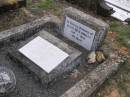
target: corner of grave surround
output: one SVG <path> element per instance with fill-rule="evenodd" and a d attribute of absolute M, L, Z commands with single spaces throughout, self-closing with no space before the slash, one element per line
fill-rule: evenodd
<path fill-rule="evenodd" d="M 0 32 L 0 45 L 7 44 L 13 41 L 14 42 L 20 39 L 27 38 L 24 36 L 28 36 L 29 37 L 34 34 L 38 32 L 44 28 L 44 27 L 47 23 L 51 23 L 57 25 L 55 29 L 59 29 L 59 20 L 56 16 L 52 15 L 48 16 L 42 17 L 39 19 L 37 19 L 28 23 L 12 28 L 7 30 L 3 31 Z M 16 37 L 17 35 L 17 39 Z"/>

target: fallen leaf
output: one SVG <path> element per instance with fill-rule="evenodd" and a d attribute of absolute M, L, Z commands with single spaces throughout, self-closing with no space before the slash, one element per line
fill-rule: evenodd
<path fill-rule="evenodd" d="M 103 52 L 99 51 L 97 51 L 96 54 L 96 59 L 98 62 L 102 62 L 106 59 Z"/>
<path fill-rule="evenodd" d="M 129 49 L 125 47 L 121 47 L 118 52 L 119 52 L 119 54 L 127 56 L 129 52 Z"/>
<path fill-rule="evenodd" d="M 114 89 L 109 95 L 103 96 L 106 97 L 121 97 L 118 90 L 116 89 Z"/>
<path fill-rule="evenodd" d="M 111 48 L 112 46 L 113 50 L 119 50 L 120 46 L 121 45 L 117 42 L 115 41 L 111 43 Z"/>
<path fill-rule="evenodd" d="M 110 41 L 114 41 L 116 39 L 117 35 L 117 33 L 115 32 L 110 32 L 112 31 L 108 32 L 108 35 L 107 36 Z"/>
<path fill-rule="evenodd" d="M 88 55 L 88 63 L 91 64 L 92 64 L 96 62 L 96 52 L 94 51 L 92 52 Z"/>
<path fill-rule="evenodd" d="M 130 84 L 127 84 L 127 92 L 129 92 L 130 94 Z"/>

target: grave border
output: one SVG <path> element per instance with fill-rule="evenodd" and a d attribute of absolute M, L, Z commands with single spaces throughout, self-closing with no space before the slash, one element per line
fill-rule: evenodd
<path fill-rule="evenodd" d="M 91 97 L 91 96 L 99 87 L 100 86 L 104 83 L 104 81 L 110 77 L 111 75 L 112 74 L 118 70 L 120 64 L 124 62 L 126 62 L 124 61 L 126 60 L 121 57 L 114 59 L 114 61 L 115 63 L 112 62 L 112 58 L 110 58 L 99 66 L 92 71 L 87 75 L 80 81 L 67 91 L 62 95 L 59 97 Z M 37 32 L 43 28 L 44 28 L 45 24 L 49 22 L 58 24 L 59 25 L 60 25 L 60 23 L 54 22 L 56 18 L 52 17 L 47 18 L 43 17 L 44 18 L 38 19 L 36 20 L 26 24 L 16 27 L 15 27 L 11 29 L 0 32 L 0 47 L 4 46 L 2 45 L 7 45 L 13 42 L 16 42 L 18 40 L 23 39 L 23 38 L 25 34 L 25 33 L 29 35 L 28 36 L 32 35 L 32 34 Z M 98 76 L 95 79 L 95 74 L 97 73 L 102 75 Z M 59 30 L 59 26 L 56 26 L 58 27 L 57 30 L 58 28 Z M 109 64 L 105 63 L 108 62 L 109 62 Z M 95 83 L 94 84 L 94 85 L 91 84 Z M 94 82 L 96 81 L 97 83 Z M 100 79 L 101 78 L 103 79 Z"/>

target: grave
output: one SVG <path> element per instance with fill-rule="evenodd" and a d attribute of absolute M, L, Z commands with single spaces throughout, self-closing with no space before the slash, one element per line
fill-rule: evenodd
<path fill-rule="evenodd" d="M 115 12 L 111 15 L 111 16 L 120 20 L 123 21 L 128 20 L 126 19 L 130 18 L 130 0 L 105 0 L 106 4 L 114 9 Z"/>
<path fill-rule="evenodd" d="M 108 31 L 109 26 L 107 25 L 109 24 L 107 24 L 101 20 L 95 18 L 90 15 L 86 14 L 85 13 L 78 10 L 74 8 L 70 7 L 68 8 L 66 8 L 64 14 L 64 23 L 63 30 L 64 30 L 62 34 L 62 35 L 75 42 L 86 49 L 90 51 L 93 50 L 97 50 L 102 44 Z"/>
<path fill-rule="evenodd" d="M 58 78 L 64 74 L 73 70 L 77 66 L 81 64 L 81 52 L 75 49 L 54 36 L 43 30 L 41 31 L 32 37 L 25 41 L 20 43 L 19 46 L 15 46 L 9 51 L 11 56 L 12 56 L 14 60 L 16 60 L 21 63 L 37 76 L 44 85 Z"/>
<path fill-rule="evenodd" d="M 0 60 L 1 58 L 0 64 L 5 64 L 5 66 L 11 68 L 14 72 L 16 76 L 17 82 L 16 87 L 16 91 L 10 94 L 9 97 L 40 97 L 70 97 L 91 97 L 92 94 L 98 89 L 100 85 L 102 85 L 105 80 L 110 77 L 111 74 L 115 72 L 118 68 L 120 63 L 124 61 L 123 57 L 116 54 L 108 44 L 110 45 L 110 42 L 108 42 L 103 46 L 103 50 L 108 53 L 108 55 L 112 53 L 112 55 L 104 62 L 98 65 L 87 65 L 85 61 L 74 70 L 75 71 L 79 71 L 80 73 L 76 79 L 71 78 L 71 76 L 73 72 L 66 75 L 62 74 L 61 78 L 49 84 L 48 83 L 48 87 L 45 87 L 37 80 L 35 78 L 34 72 L 32 73 L 26 68 L 27 66 L 31 68 L 30 70 L 34 70 L 37 73 L 41 74 L 39 67 L 35 68 L 33 63 L 29 59 L 19 52 L 19 48 L 20 49 L 24 47 L 29 43 L 39 36 L 50 43 L 55 45 L 61 50 L 66 53 L 71 57 L 70 61 L 74 62 L 78 62 L 76 60 L 81 59 L 80 55 L 81 53 L 77 50 L 73 48 L 66 44 L 72 43 L 69 41 L 65 43 L 64 42 L 56 38 L 57 37 L 62 35 L 57 34 L 56 37 L 52 35 L 52 33 L 50 34 L 45 31 L 40 31 L 47 25 L 52 25 L 52 23 L 55 25 L 61 25 L 58 23 L 53 21 L 56 21 L 56 18 L 44 17 L 41 18 L 31 22 L 11 29 L 4 31 L 0 32 L 0 43 L 0 48 L 1 46 L 0 53 Z M 77 64 L 75 63 L 67 66 L 69 72 L 72 68 L 72 65 Z M 58 30 L 58 26 L 55 28 L 53 25 L 52 29 L 48 29 L 54 31 L 57 28 Z M 87 57 L 83 57 L 84 60 Z M 60 73 L 60 70 L 57 72 Z M 61 49 L 62 47 L 65 49 Z M 46 74 L 44 73 L 42 72 L 42 74 Z M 62 39 L 65 41 L 67 40 Z M 36 46 L 39 45 L 38 43 Z M 78 48 L 81 49 L 81 47 Z M 43 33 L 40 32 L 45 32 Z M 31 63 L 30 65 L 28 64 Z M 63 72 L 62 70 L 61 73 Z"/>

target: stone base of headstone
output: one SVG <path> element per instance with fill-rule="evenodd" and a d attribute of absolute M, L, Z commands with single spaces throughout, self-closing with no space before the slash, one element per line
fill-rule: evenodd
<path fill-rule="evenodd" d="M 68 37 L 66 38 L 70 37 L 68 35 L 66 36 L 66 33 L 68 33 L 68 28 L 71 34 L 69 35 L 73 34 L 74 37 L 76 37 L 76 39 L 71 39 L 69 38 L 71 40 L 78 43 L 80 45 L 84 47 L 89 50 L 97 50 L 102 44 L 107 34 L 109 27 L 109 25 L 103 21 L 92 16 L 78 10 L 74 8 L 71 7 L 67 8 L 66 7 L 64 14 L 65 18 L 64 16 L 64 24 L 63 28 L 64 30 L 62 34 L 64 35 L 62 36 Z M 66 26 L 66 30 L 65 28 Z M 89 43 L 90 45 L 88 45 Z M 91 41 L 91 44 L 90 43 Z"/>
<path fill-rule="evenodd" d="M 28 70 L 29 70 L 37 76 L 44 85 L 56 79 L 61 77 L 62 75 L 63 77 L 63 74 L 70 72 L 79 65 L 81 64 L 81 57 L 82 53 L 74 48 L 70 46 L 54 36 L 43 30 L 32 37 L 22 42 L 18 45 L 13 46 L 11 50 L 9 50 L 9 54 L 12 59 L 18 63 L 16 64 L 21 64 L 28 68 Z M 51 43 L 65 52 L 70 56 L 61 63 L 54 69 L 49 73 L 48 73 L 30 60 L 18 51 L 19 49 L 32 40 L 37 37 L 38 36 L 39 36 Z"/>

